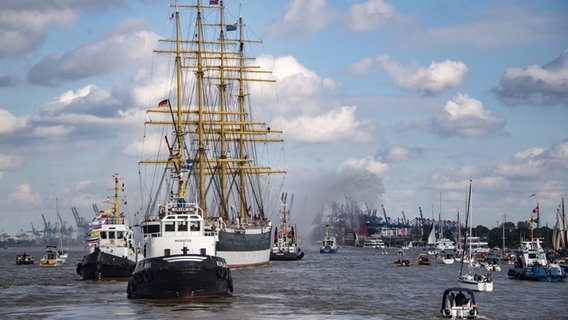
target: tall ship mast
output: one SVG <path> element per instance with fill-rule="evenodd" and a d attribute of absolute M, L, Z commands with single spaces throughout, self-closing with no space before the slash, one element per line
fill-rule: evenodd
<path fill-rule="evenodd" d="M 271 178 L 283 176 L 284 170 L 265 165 L 266 160 L 272 162 L 275 152 L 282 153 L 282 132 L 269 127 L 265 122 L 256 120 L 255 110 L 250 105 L 251 86 L 255 83 L 275 82 L 268 78 L 270 72 L 263 70 L 245 53 L 245 48 L 261 41 L 245 39 L 244 24 L 241 16 L 237 21 L 226 21 L 224 1 L 196 1 L 195 5 L 172 5 L 176 10 L 183 11 L 184 15 L 176 14 L 176 23 L 179 24 L 179 16 L 194 18 L 191 24 L 176 29 L 185 31 L 191 38 L 182 40 L 177 30 L 175 40 L 160 40 L 170 48 L 160 48 L 155 52 L 175 55 L 175 86 L 162 103 L 164 107 L 148 110 L 151 119 L 145 123 L 149 126 L 173 125 L 175 135 L 172 140 L 164 139 L 162 144 L 166 157 L 154 160 L 147 159 L 141 163 L 160 163 L 174 169 L 183 180 L 176 193 L 201 206 L 203 217 L 207 224 L 217 234 L 216 255 L 225 259 L 230 268 L 267 264 L 270 258 L 272 225 L 268 215 L 279 210 L 280 203 Z M 153 214 L 156 197 L 152 198 L 146 214 Z M 155 176 L 156 181 L 167 183 L 163 177 Z"/>

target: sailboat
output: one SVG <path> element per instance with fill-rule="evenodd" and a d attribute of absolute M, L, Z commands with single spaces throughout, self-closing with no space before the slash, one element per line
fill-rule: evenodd
<path fill-rule="evenodd" d="M 453 241 L 447 238 L 444 238 L 442 221 L 441 217 L 442 213 L 442 195 L 440 192 L 440 209 L 438 223 L 439 229 L 438 238 L 436 241 L 436 246 L 437 250 L 441 253 L 447 253 L 456 249 Z M 449 263 L 449 258 L 448 261 Z"/>
<path fill-rule="evenodd" d="M 564 202 L 564 198 L 562 198 L 561 203 L 557 209 L 557 213 L 556 222 L 555 226 L 553 230 L 552 240 L 553 248 L 558 251 L 564 250 L 567 248 L 568 240 L 568 235 L 566 222 Z"/>
<path fill-rule="evenodd" d="M 471 241 L 469 241 L 469 248 L 466 248 L 467 239 L 472 235 L 472 180 L 470 180 L 468 195 L 466 205 L 466 229 L 468 234 L 464 237 L 464 241 L 463 248 L 465 253 L 467 249 L 468 258 L 467 256 L 468 267 L 466 272 L 464 269 L 464 261 L 466 257 L 464 256 L 461 261 L 460 272 L 458 277 L 458 281 L 462 287 L 468 288 L 474 291 L 478 291 L 489 292 L 493 291 L 493 283 L 491 273 L 487 274 L 486 276 L 479 274 L 473 272 L 473 259 L 472 254 Z"/>
<path fill-rule="evenodd" d="M 56 198 L 56 210 L 59 221 L 58 228 L 58 235 L 59 247 L 56 245 L 47 245 L 44 251 L 44 253 L 40 262 L 40 266 L 45 267 L 52 267 L 61 266 L 66 263 L 68 256 L 67 251 L 62 249 L 63 247 L 62 234 L 63 222 L 59 213 L 58 205 L 58 201 Z"/>
<path fill-rule="evenodd" d="M 427 240 L 427 245 L 429 246 L 428 250 L 428 254 L 432 255 L 436 255 L 438 252 L 437 248 L 436 247 L 436 241 L 435 228 L 435 224 L 433 221 L 432 226 L 432 227 Z"/>
<path fill-rule="evenodd" d="M 111 210 L 101 210 L 90 224 L 91 228 L 88 235 L 87 244 L 89 251 L 78 264 L 76 270 L 83 280 L 127 280 L 131 277 L 137 262 L 143 258 L 139 248 L 135 247 L 133 230 L 130 227 L 126 218 L 121 210 L 120 203 L 124 201 L 124 184 L 118 174 L 114 174 L 112 177 L 114 184 L 114 198 L 107 203 L 114 205 Z"/>
<path fill-rule="evenodd" d="M 299 260 L 303 258 L 304 252 L 299 247 L 296 232 L 296 228 L 293 226 L 289 226 L 288 220 L 294 197 L 292 195 L 289 208 L 286 208 L 287 198 L 287 193 L 283 193 L 281 199 L 283 204 L 283 208 L 281 212 L 280 225 L 280 229 L 275 226 L 274 235 L 274 241 L 270 255 L 270 260 Z"/>

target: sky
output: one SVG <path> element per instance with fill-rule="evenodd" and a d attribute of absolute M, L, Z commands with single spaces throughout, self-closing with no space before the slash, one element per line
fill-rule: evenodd
<path fill-rule="evenodd" d="M 272 71 L 277 82 L 268 94 L 253 98 L 264 109 L 267 125 L 283 130 L 286 174 L 280 190 L 296 196 L 291 220 L 307 221 L 332 201 L 344 202 L 347 194 L 364 207 L 385 208 L 391 218 L 419 218 L 419 206 L 426 218 L 456 219 L 458 210 L 463 218 L 466 190 L 473 180 L 473 222 L 493 229 L 505 220 L 515 222 L 528 220 L 538 200 L 542 225 L 554 226 L 556 209 L 568 189 L 568 9 L 567 1 L 419 1 L 355 0 L 351 1 L 301 0 L 277 1 L 255 0 L 239 1 L 225 0 L 229 19 L 243 16 L 248 32 L 264 41 L 254 54 L 263 68 Z M 153 52 L 161 38 L 169 36 L 170 1 L 155 0 L 5 0 L 0 2 L 0 233 L 13 233 L 43 226 L 42 215 L 55 223 L 57 208 L 65 221 L 73 225 L 72 206 L 86 219 L 93 217 L 93 203 L 100 208 L 111 193 L 113 173 L 118 173 L 125 178 L 129 216 L 138 209 L 138 164 L 146 111 L 163 98 L 167 81 Z"/>

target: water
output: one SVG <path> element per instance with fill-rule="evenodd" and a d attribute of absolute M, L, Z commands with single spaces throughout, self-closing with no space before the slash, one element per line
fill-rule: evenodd
<path fill-rule="evenodd" d="M 130 300 L 126 298 L 126 282 L 109 281 L 105 282 L 81 281 L 74 268 L 85 253 L 79 249 L 70 252 L 68 262 L 64 267 L 44 268 L 39 266 L 43 248 L 35 247 L 24 249 L 35 256 L 35 265 L 15 265 L 15 255 L 24 252 L 23 248 L 0 249 L 0 313 L 2 319 L 80 319 L 94 318 L 133 319 L 165 319 L 180 318 L 223 319 L 439 319 L 442 295 L 445 288 L 457 285 L 456 277 L 459 271 L 459 264 L 445 265 L 434 262 L 431 266 L 398 267 L 392 263 L 397 258 L 396 249 L 389 249 L 389 255 L 381 255 L 381 250 L 349 247 L 342 247 L 336 255 L 319 254 L 316 248 L 307 249 L 303 261 L 273 262 L 266 266 L 233 270 L 235 291 L 231 297 L 219 299 L 194 301 L 181 300 Z M 494 292 L 475 294 L 481 319 L 568 319 L 567 306 L 568 282 L 548 283 L 509 280 L 506 275 L 509 266 L 503 266 L 503 271 L 494 273 Z M 413 260 L 422 249 L 414 248 L 406 255 Z"/>

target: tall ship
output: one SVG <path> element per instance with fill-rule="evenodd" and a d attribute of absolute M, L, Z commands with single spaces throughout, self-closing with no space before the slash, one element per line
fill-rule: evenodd
<path fill-rule="evenodd" d="M 271 73 L 260 68 L 252 57 L 246 54 L 246 49 L 259 40 L 248 40 L 244 38 L 245 25 L 240 17 L 236 20 L 225 19 L 225 1 L 214 1 L 197 1 L 190 5 L 175 4 L 170 7 L 177 11 L 172 15 L 176 21 L 175 39 L 160 41 L 166 48 L 159 48 L 155 52 L 171 54 L 175 57 L 175 63 L 172 67 L 175 85 L 158 107 L 148 111 L 147 127 L 170 125 L 174 128 L 175 136 L 170 140 L 165 140 L 162 144 L 166 154 L 161 163 L 173 167 L 184 179 L 184 198 L 199 205 L 207 227 L 214 231 L 217 237 L 215 256 L 223 257 L 230 268 L 264 265 L 270 261 L 272 223 L 268 217 L 279 210 L 278 192 L 273 188 L 286 171 L 264 164 L 282 161 L 282 132 L 259 120 L 258 109 L 252 108 L 250 99 L 253 85 L 259 88 L 274 80 L 269 78 Z M 179 10 L 185 11 L 180 16 L 196 18 L 190 22 L 179 24 Z M 181 39 L 181 29 L 190 39 Z M 162 177 L 156 176 L 157 181 L 161 181 Z"/>
<path fill-rule="evenodd" d="M 226 295 L 233 290 L 230 268 L 268 264 L 270 255 L 272 224 L 264 213 L 273 211 L 277 203 L 269 176 L 285 172 L 262 164 L 270 150 L 261 150 L 274 142 L 282 142 L 280 131 L 269 128 L 264 122 L 254 120 L 256 116 L 249 105 L 249 82 L 272 82 L 245 52 L 245 46 L 253 42 L 244 39 L 242 18 L 226 22 L 224 1 L 208 1 L 203 3 L 199 0 L 190 4 L 173 3 L 169 25 L 175 26 L 173 39 L 163 39 L 155 52 L 173 57 L 171 88 L 156 107 L 148 110 L 147 115 L 144 148 L 149 151 L 148 157 L 140 161 L 140 176 L 149 192 L 143 194 L 145 206 L 142 227 L 144 259 L 138 263 L 126 290 L 130 298 L 196 298 Z"/>
<path fill-rule="evenodd" d="M 290 226 L 288 221 L 293 200 L 293 194 L 290 203 L 290 207 L 286 208 L 287 200 L 287 193 L 283 193 L 281 198 L 283 207 L 280 218 L 280 229 L 277 225 L 274 230 L 274 240 L 270 256 L 270 260 L 299 260 L 303 258 L 304 252 L 299 248 L 296 232 L 296 228 L 294 226 Z"/>
<path fill-rule="evenodd" d="M 127 280 L 131 277 L 137 262 L 143 258 L 142 254 L 135 244 L 133 230 L 128 224 L 127 218 L 121 208 L 120 204 L 125 202 L 124 195 L 124 185 L 123 178 L 117 174 L 113 174 L 112 178 L 114 185 L 114 196 L 111 200 L 106 201 L 113 206 L 110 210 L 100 210 L 96 216 L 90 224 L 91 228 L 85 240 L 89 249 L 89 253 L 83 257 L 76 267 L 76 272 L 80 275 L 83 280 Z"/>

